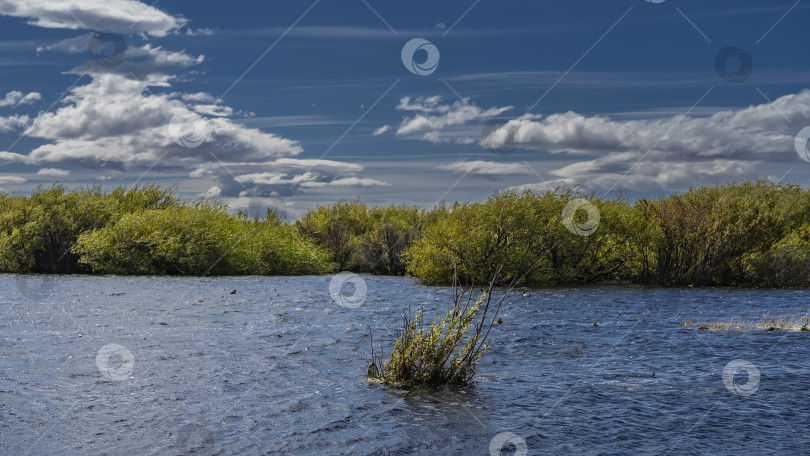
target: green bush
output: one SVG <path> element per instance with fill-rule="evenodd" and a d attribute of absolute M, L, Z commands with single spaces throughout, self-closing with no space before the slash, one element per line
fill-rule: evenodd
<path fill-rule="evenodd" d="M 81 272 L 78 258 L 72 249 L 81 233 L 96 228 L 100 228 L 130 212 L 171 207 L 180 204 L 172 189 L 149 185 L 128 189 L 119 188 L 109 193 L 104 193 L 99 186 L 69 192 L 63 185 L 55 185 L 49 188 L 37 187 L 30 196 L 19 196 L 3 195 L 0 199 L 0 272 L 27 272 L 64 273 Z"/>
<path fill-rule="evenodd" d="M 683 194 L 662 198 L 653 202 L 644 201 L 638 205 L 652 222 L 657 263 L 656 274 L 648 281 L 662 285 L 721 285 L 742 286 L 760 283 L 775 283 L 766 271 L 760 269 L 753 275 L 755 258 L 767 256 L 776 243 L 798 230 L 810 221 L 810 193 L 798 186 L 773 184 L 765 180 L 691 189 Z M 785 262 L 793 261 L 785 257 Z"/>
<path fill-rule="evenodd" d="M 502 191 L 484 202 L 456 204 L 436 218 L 435 223 L 428 225 L 406 254 L 409 274 L 431 284 L 446 284 L 451 280 L 453 271 L 457 268 L 462 279 L 482 284 L 492 277 L 498 265 L 504 265 L 501 279 L 506 282 L 516 279 L 527 284 L 542 285 L 564 283 L 586 283 L 634 275 L 644 262 L 643 255 L 635 246 L 644 241 L 645 224 L 639 212 L 635 211 L 624 199 L 602 200 L 592 195 L 585 198 L 600 210 L 601 221 L 596 231 L 586 237 L 570 232 L 563 223 L 562 216 L 566 203 L 580 196 L 570 191 L 559 190 L 538 194 L 531 192 Z"/>
<path fill-rule="evenodd" d="M 631 202 L 624 196 L 604 198 L 563 189 L 543 193 L 500 191 L 484 202 L 461 203 L 425 210 L 405 205 L 381 207 L 346 201 L 308 211 L 292 226 L 276 219 L 252 220 L 244 214 L 230 215 L 219 202 L 184 203 L 176 196 L 176 188 L 148 185 L 104 191 L 97 186 L 69 191 L 64 186 L 38 187 L 28 196 L 0 194 L 0 272 L 159 274 L 304 274 L 340 270 L 395 275 L 408 274 L 428 284 L 450 284 L 455 269 L 463 280 L 484 284 L 501 264 L 503 282 L 519 281 L 526 285 L 580 284 L 619 280 L 666 286 L 755 286 L 788 287 L 810 286 L 808 227 L 810 223 L 810 191 L 798 186 L 757 181 L 695 188 L 680 194 Z M 599 210 L 599 223 L 586 237 L 569 231 L 588 216 L 580 209 L 571 220 L 562 220 L 565 206 L 582 198 Z"/>
<path fill-rule="evenodd" d="M 382 383 L 403 387 L 423 385 L 464 385 L 472 382 L 477 370 L 477 363 L 487 349 L 486 343 L 490 330 L 498 317 L 501 306 L 509 289 L 491 310 L 492 295 L 495 279 L 491 280 L 488 288 L 477 301 L 472 301 L 473 288 L 459 292 L 458 277 L 454 275 L 453 305 L 443 318 L 438 318 L 425 329 L 422 310 L 417 311 L 414 318 L 410 320 L 408 312 L 403 312 L 403 327 L 387 362 L 375 355 L 372 342 L 372 360 L 367 369 L 368 379 Z"/>
<path fill-rule="evenodd" d="M 290 227 L 283 225 L 275 220 L 255 220 L 228 214 L 222 205 L 197 203 L 193 205 L 126 215 L 114 224 L 81 235 L 74 251 L 81 256 L 80 262 L 95 272 L 113 274 L 229 275 L 267 275 L 323 273 L 332 270 L 327 252 L 302 237 Z"/>
<path fill-rule="evenodd" d="M 792 232 L 775 244 L 765 252 L 755 252 L 744 257 L 744 268 L 752 284 L 760 286 L 777 287 L 810 287 L 810 225 L 806 225 L 800 229 Z"/>
<path fill-rule="evenodd" d="M 60 184 L 47 188 L 37 187 L 30 196 L 0 194 L 0 272 L 25 273 L 31 272 L 52 273 L 175 274 L 193 275 L 210 274 L 298 274 L 321 273 L 333 270 L 329 253 L 301 235 L 292 227 L 272 218 L 265 220 L 252 220 L 244 216 L 228 214 L 225 206 L 215 202 L 182 203 L 176 195 L 176 188 L 151 185 L 114 189 L 106 193 L 98 186 L 70 191 Z"/>
<path fill-rule="evenodd" d="M 424 211 L 409 206 L 370 207 L 365 204 L 356 201 L 337 203 L 306 212 L 295 224 L 299 231 L 330 251 L 334 262 L 338 265 L 339 269 L 377 274 L 400 275 L 405 274 L 406 266 L 403 255 L 424 223 Z"/>
<path fill-rule="evenodd" d="M 690 189 L 686 193 L 650 200 L 642 199 L 632 204 L 623 196 L 607 199 L 560 190 L 543 193 L 503 191 L 484 202 L 456 204 L 436 217 L 434 223 L 428 224 L 406 253 L 408 273 L 429 284 L 448 284 L 455 266 L 463 278 L 481 283 L 492 274 L 495 265 L 504 264 L 504 281 L 516 278 L 529 285 L 575 284 L 618 280 L 667 286 L 701 285 L 714 286 L 806 286 L 810 281 L 806 268 L 810 247 L 803 239 L 804 228 L 810 223 L 810 192 L 798 186 L 756 181 Z M 567 202 L 580 198 L 587 200 L 598 209 L 600 220 L 595 230 L 586 237 L 570 233 L 561 217 Z M 585 211 L 578 211 L 574 217 L 586 217 Z"/>

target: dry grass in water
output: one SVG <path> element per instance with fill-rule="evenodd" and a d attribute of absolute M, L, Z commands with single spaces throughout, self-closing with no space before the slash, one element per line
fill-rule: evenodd
<path fill-rule="evenodd" d="M 707 330 L 711 331 L 726 330 L 753 330 L 758 329 L 768 331 L 791 331 L 806 332 L 810 331 L 810 315 L 781 317 L 775 317 L 765 314 L 759 321 L 748 321 L 740 319 L 734 319 L 723 322 L 710 322 L 698 324 L 690 320 L 680 324 L 680 326 L 689 327 L 697 327 L 698 330 Z"/>

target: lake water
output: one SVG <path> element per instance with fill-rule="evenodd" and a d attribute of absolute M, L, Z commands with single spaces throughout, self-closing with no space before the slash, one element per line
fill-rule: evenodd
<path fill-rule="evenodd" d="M 357 297 L 366 284 L 365 299 L 338 306 L 328 292 L 332 276 L 208 278 L 57 277 L 40 288 L 40 279 L 0 275 L 0 455 L 96 454 L 171 455 L 196 454 L 442 454 L 532 454 L 810 454 L 808 352 L 810 333 L 749 331 L 708 332 L 678 325 L 683 322 L 800 314 L 810 305 L 810 291 L 776 290 L 757 291 L 620 287 L 590 287 L 531 290 L 531 296 L 511 295 L 503 306 L 503 324 L 492 328 L 490 351 L 479 364 L 479 378 L 473 387 L 405 392 L 364 381 L 370 353 L 369 326 L 376 345 L 390 351 L 402 309 L 424 307 L 429 320 L 448 309 L 450 289 L 428 288 L 406 278 L 362 276 L 364 282 L 344 287 L 346 295 Z"/>

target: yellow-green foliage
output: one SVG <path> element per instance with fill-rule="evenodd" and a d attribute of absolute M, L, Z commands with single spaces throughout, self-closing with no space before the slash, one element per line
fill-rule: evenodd
<path fill-rule="evenodd" d="M 663 285 L 735 285 L 810 286 L 807 261 L 810 243 L 802 240 L 802 234 L 810 222 L 810 192 L 795 185 L 778 185 L 765 181 L 757 181 L 691 189 L 683 194 L 662 198 L 653 202 L 641 201 L 638 205 L 649 219 L 656 252 L 656 273 L 649 281 Z"/>
<path fill-rule="evenodd" d="M 331 270 L 327 252 L 302 237 L 290 227 L 273 220 L 255 220 L 228 214 L 223 206 L 198 203 L 190 206 L 180 206 L 164 210 L 153 210 L 124 216 L 117 222 L 102 229 L 82 234 L 74 250 L 81 256 L 80 263 L 88 265 L 94 272 L 116 274 L 245 275 L 270 275 L 323 273 Z"/>
<path fill-rule="evenodd" d="M 596 231 L 588 236 L 580 236 L 569 231 L 562 223 L 563 210 L 567 203 L 578 196 L 570 191 L 556 191 L 543 193 L 503 191 L 484 202 L 456 204 L 437 218 L 435 223 L 426 227 L 424 232 L 406 254 L 410 274 L 432 284 L 447 283 L 456 267 L 462 279 L 482 283 L 493 275 L 497 266 L 503 265 L 503 281 L 510 281 L 515 278 L 533 284 L 578 283 L 633 276 L 648 263 L 646 251 L 636 246 L 645 244 L 645 223 L 639 212 L 623 199 L 603 200 L 592 195 L 586 198 L 600 210 L 601 221 Z"/>
<path fill-rule="evenodd" d="M 770 248 L 752 252 L 743 256 L 743 266 L 748 278 L 753 284 L 774 287 L 801 287 L 810 285 L 810 225 L 806 225 L 787 234 Z"/>
<path fill-rule="evenodd" d="M 130 212 L 171 207 L 180 204 L 172 189 L 149 185 L 141 186 L 130 189 L 118 188 L 106 194 L 99 186 L 69 192 L 64 186 L 56 185 L 49 188 L 37 187 L 30 196 L 0 195 L 0 272 L 78 272 L 77 256 L 71 251 L 78 237 L 82 232 L 102 227 Z"/>
<path fill-rule="evenodd" d="M 0 195 L 0 272 L 84 272 L 126 274 L 301 274 L 329 272 L 333 269 L 328 252 L 302 236 L 293 228 L 273 218 L 266 220 L 252 220 L 244 216 L 228 214 L 224 206 L 215 202 L 182 203 L 175 194 L 175 189 L 149 185 L 129 189 L 117 188 L 107 193 L 99 187 L 69 191 L 64 186 L 56 185 L 49 188 L 38 188 L 29 196 Z"/>
<path fill-rule="evenodd" d="M 584 283 L 618 280 L 669 286 L 676 285 L 810 287 L 810 191 L 798 186 L 759 181 L 690 189 L 682 194 L 631 202 L 621 195 L 609 199 L 563 189 L 544 193 L 503 191 L 482 202 L 461 203 L 424 210 L 409 206 L 374 207 L 357 202 L 342 202 L 310 211 L 292 226 L 272 218 L 262 221 L 249 219 L 243 214 L 231 215 L 218 203 L 182 203 L 173 189 L 150 185 L 104 191 L 98 186 L 70 191 L 60 185 L 36 189 L 29 197 L 0 193 L 0 272 L 98 272 L 128 274 L 302 274 L 333 270 L 333 261 L 340 269 L 379 274 L 409 274 L 429 284 L 450 284 L 456 267 L 462 279 L 483 283 L 491 277 L 497 265 L 503 265 L 502 280 L 536 285 Z M 583 198 L 599 209 L 600 223 L 588 237 L 572 233 L 562 224 L 563 209 L 571 200 Z M 582 223 L 585 211 L 578 211 L 574 218 Z"/>
<path fill-rule="evenodd" d="M 329 206 L 320 207 L 306 213 L 295 224 L 299 231 L 330 251 L 333 259 L 340 269 L 379 274 L 400 275 L 405 273 L 404 252 L 421 229 L 424 219 L 424 211 L 408 206 L 371 207 L 357 201 L 349 202 L 342 201 Z"/>
<path fill-rule="evenodd" d="M 403 326 L 389 359 L 385 361 L 375 356 L 372 349 L 372 361 L 367 372 L 370 379 L 384 383 L 400 386 L 456 384 L 461 385 L 471 382 L 477 370 L 477 363 L 487 349 L 486 342 L 491 328 L 498 314 L 506 294 L 491 311 L 490 307 L 494 280 L 477 301 L 472 301 L 472 289 L 459 293 L 456 280 L 454 283 L 454 304 L 444 317 L 438 318 L 427 327 L 424 326 L 422 310 L 418 310 L 412 320 L 407 312 L 403 312 Z M 491 319 L 486 318 L 491 314 Z"/>
<path fill-rule="evenodd" d="M 495 265 L 503 264 L 505 281 L 517 277 L 525 283 L 537 285 L 598 282 L 606 280 L 620 280 L 665 285 L 810 287 L 810 192 L 798 186 L 756 181 L 690 189 L 686 193 L 649 200 L 643 199 L 632 204 L 622 197 L 607 199 L 560 190 L 542 193 L 503 191 L 484 202 L 458 204 L 434 217 L 435 222 L 426 226 L 406 253 L 408 273 L 430 284 L 450 284 L 453 268 L 457 266 L 461 277 L 480 282 L 490 276 Z M 562 223 L 563 207 L 574 198 L 585 198 L 600 211 L 600 224 L 589 237 L 570 233 Z"/>

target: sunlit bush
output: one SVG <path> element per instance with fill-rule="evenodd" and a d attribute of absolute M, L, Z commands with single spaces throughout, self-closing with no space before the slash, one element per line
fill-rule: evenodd
<path fill-rule="evenodd" d="M 516 280 L 529 284 L 586 283 L 632 276 L 642 267 L 644 251 L 636 247 L 644 241 L 645 221 L 624 199 L 604 200 L 591 195 L 583 197 L 599 210 L 602 219 L 595 230 L 587 236 L 578 235 L 568 230 L 562 222 L 563 210 L 568 202 L 581 196 L 565 190 L 542 193 L 503 191 L 484 202 L 455 204 L 424 229 L 423 233 L 406 254 L 409 273 L 427 283 L 436 284 L 448 284 L 456 267 L 462 279 L 482 283 L 492 277 L 498 265 L 503 265 L 502 281 Z"/>
<path fill-rule="evenodd" d="M 757 181 L 691 189 L 687 192 L 638 205 L 652 222 L 656 261 L 656 272 L 648 281 L 663 285 L 726 285 L 739 286 L 784 282 L 771 275 L 800 266 L 799 258 L 808 253 L 807 244 L 793 243 L 796 249 L 792 254 L 776 245 L 810 222 L 810 193 L 798 186 Z M 781 257 L 779 267 L 771 268 L 765 265 L 769 256 L 775 261 L 776 256 Z M 797 279 L 805 282 L 809 280 L 806 275 Z"/>
<path fill-rule="evenodd" d="M 428 219 L 423 211 L 413 207 L 403 206 L 374 207 L 356 201 L 350 202 L 343 201 L 306 212 L 296 224 L 299 231 L 330 251 L 334 262 L 338 264 L 340 269 L 378 274 L 401 275 L 405 273 L 406 267 L 403 255 L 413 240 L 421 231 L 421 227 Z"/>
<path fill-rule="evenodd" d="M 473 288 L 459 291 L 457 276 L 454 276 L 453 305 L 443 318 L 437 318 L 430 326 L 424 327 L 423 310 L 418 310 L 412 320 L 408 312 L 403 311 L 403 322 L 398 339 L 387 361 L 376 355 L 372 346 L 372 360 L 367 369 L 367 374 L 370 380 L 402 387 L 425 385 L 463 385 L 471 382 L 477 371 L 477 363 L 487 349 L 486 343 L 491 329 L 495 323 L 508 289 L 500 300 L 492 303 L 494 279 L 490 282 L 489 288 L 476 301 L 472 300 Z"/>
<path fill-rule="evenodd" d="M 38 187 L 30 196 L 0 195 L 0 272 L 25 272 L 63 273 L 86 272 L 124 274 L 304 274 L 328 272 L 333 269 L 328 252 L 302 236 L 293 228 L 274 219 L 254 220 L 241 216 L 228 214 L 225 206 L 215 202 L 182 203 L 176 195 L 176 189 L 149 185 L 103 191 L 99 186 L 70 191 L 60 184 L 47 188 Z"/>
<path fill-rule="evenodd" d="M 128 213 L 152 209 L 162 209 L 180 204 L 173 189 L 150 185 L 134 187 L 130 189 L 118 188 L 108 193 L 98 187 L 69 191 L 63 185 L 55 185 L 49 188 L 37 187 L 30 196 L 18 196 L 4 195 L 0 200 L 0 272 L 80 272 L 78 258 L 72 249 L 81 233 L 104 226 Z"/>
<path fill-rule="evenodd" d="M 302 237 L 290 227 L 273 220 L 254 220 L 227 214 L 225 206 L 198 203 L 190 206 L 180 206 L 163 210 L 146 211 L 124 216 L 119 221 L 104 228 L 83 234 L 74 250 L 81 256 L 80 262 L 95 272 L 114 274 L 231 275 L 270 275 L 323 273 L 332 270 L 327 252 Z"/>

